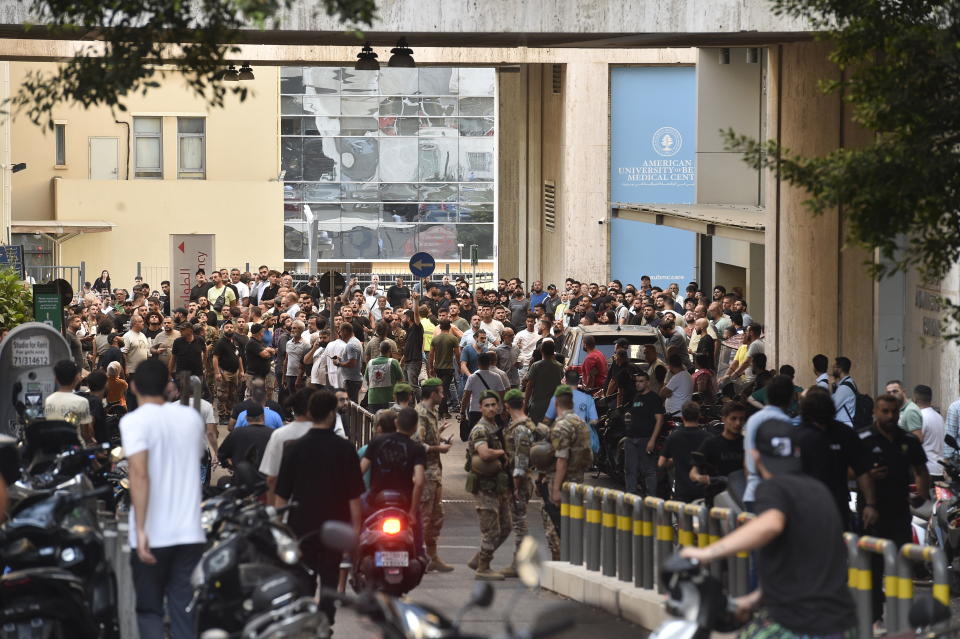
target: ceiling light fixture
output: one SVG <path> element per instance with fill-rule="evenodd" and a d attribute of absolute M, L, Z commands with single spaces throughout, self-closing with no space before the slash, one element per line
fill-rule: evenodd
<path fill-rule="evenodd" d="M 368 42 L 364 44 L 361 50 L 357 55 L 357 61 L 355 65 L 355 70 L 360 71 L 374 71 L 379 70 L 380 66 L 377 57 L 378 57 Z"/>
<path fill-rule="evenodd" d="M 239 81 L 239 74 L 235 66 L 236 65 L 230 65 L 226 71 L 222 74 L 221 79 L 223 81 L 228 81 L 232 82 Z"/>
<path fill-rule="evenodd" d="M 397 43 L 396 47 L 391 50 L 392 55 L 388 62 L 388 67 L 409 68 L 415 68 L 416 64 L 412 56 L 413 52 L 408 46 L 405 38 L 401 38 Z"/>

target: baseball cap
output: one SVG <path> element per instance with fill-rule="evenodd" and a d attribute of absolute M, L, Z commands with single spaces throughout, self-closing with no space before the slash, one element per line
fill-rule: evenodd
<path fill-rule="evenodd" d="M 797 428 L 778 419 L 771 419 L 761 423 L 756 432 L 755 447 L 760 456 L 760 461 L 773 475 L 798 473 L 802 471 L 802 463 L 800 455 L 800 449 L 797 444 Z"/>

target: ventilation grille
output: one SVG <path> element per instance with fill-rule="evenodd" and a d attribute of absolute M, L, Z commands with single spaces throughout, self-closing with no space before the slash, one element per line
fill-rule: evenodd
<path fill-rule="evenodd" d="M 543 186 L 543 223 L 545 230 L 551 231 L 555 231 L 556 227 L 556 187 L 554 181 L 546 180 Z"/>
<path fill-rule="evenodd" d="M 561 94 L 562 90 L 562 69 L 563 65 L 559 64 L 552 64 L 552 94 Z"/>

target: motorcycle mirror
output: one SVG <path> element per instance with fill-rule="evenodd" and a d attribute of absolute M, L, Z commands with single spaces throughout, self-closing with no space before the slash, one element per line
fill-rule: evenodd
<path fill-rule="evenodd" d="M 528 535 L 524 538 L 516 554 L 518 576 L 523 584 L 529 588 L 534 588 L 539 585 L 542 569 L 543 559 L 539 545 L 533 537 Z"/>
<path fill-rule="evenodd" d="M 539 615 L 535 621 L 529 635 L 531 639 L 544 639 L 559 634 L 568 630 L 576 624 L 574 612 L 571 606 L 566 604 L 562 604 L 550 607 Z"/>
<path fill-rule="evenodd" d="M 324 545 L 330 549 L 345 553 L 353 552 L 356 548 L 358 538 L 351 525 L 344 522 L 336 521 L 325 522 L 321 530 L 321 538 Z"/>
<path fill-rule="evenodd" d="M 470 605 L 475 607 L 486 608 L 492 604 L 494 597 L 494 590 L 491 584 L 488 582 L 479 581 L 474 584 L 471 594 Z"/>
<path fill-rule="evenodd" d="M 950 609 L 935 599 L 931 596 L 922 596 L 916 598 L 911 605 L 908 616 L 909 623 L 911 628 L 919 628 L 928 627 L 950 619 Z"/>
<path fill-rule="evenodd" d="M 116 463 L 120 461 L 125 457 L 123 448 L 122 446 L 118 446 L 113 448 L 110 452 L 110 458 L 113 463 Z"/>
<path fill-rule="evenodd" d="M 951 447 L 955 449 L 960 448 L 956 439 L 951 435 L 946 435 L 944 439 L 945 443 Z"/>

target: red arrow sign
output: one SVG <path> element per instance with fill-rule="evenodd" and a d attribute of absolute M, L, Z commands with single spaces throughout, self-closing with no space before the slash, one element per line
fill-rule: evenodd
<path fill-rule="evenodd" d="M 182 242 L 178 245 L 178 248 L 182 254 L 183 253 L 185 252 L 185 244 L 186 243 Z"/>

